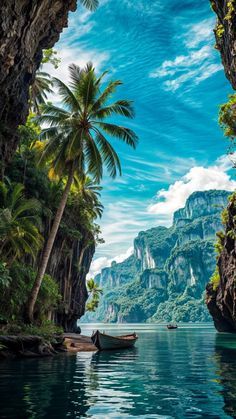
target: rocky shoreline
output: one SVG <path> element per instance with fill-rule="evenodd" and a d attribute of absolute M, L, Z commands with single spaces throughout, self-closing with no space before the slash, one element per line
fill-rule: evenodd
<path fill-rule="evenodd" d="M 52 336 L 52 338 L 48 340 L 40 336 L 24 335 L 0 335 L 0 360 L 7 359 L 22 358 L 45 357 L 52 356 L 64 352 L 76 353 L 77 352 L 88 352 L 97 350 L 93 344 L 90 337 L 81 335 L 65 333 L 66 334 Z"/>

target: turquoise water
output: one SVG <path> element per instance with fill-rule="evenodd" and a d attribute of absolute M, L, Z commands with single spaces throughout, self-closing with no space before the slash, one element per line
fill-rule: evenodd
<path fill-rule="evenodd" d="M 95 418 L 223 418 L 236 417 L 236 337 L 228 334 L 217 334 L 211 325 L 190 325 L 182 326 L 177 330 L 168 331 L 163 325 L 104 325 L 99 328 L 111 332 L 121 333 L 135 330 L 140 337 L 134 350 L 94 353 L 63 354 L 52 358 L 5 361 L 0 363 L 0 418 L 78 418 L 82 417 Z M 82 332 L 89 335 L 96 326 L 83 325 Z"/>

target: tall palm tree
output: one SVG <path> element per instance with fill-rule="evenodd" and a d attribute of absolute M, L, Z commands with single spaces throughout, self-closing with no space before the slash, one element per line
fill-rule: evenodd
<path fill-rule="evenodd" d="M 37 225 L 39 225 L 39 219 L 37 215 L 40 205 L 38 201 L 34 199 L 26 199 L 23 192 L 24 188 L 23 184 L 15 184 L 14 186 L 3 184 L 5 183 L 0 182 L 0 253 L 2 258 L 9 264 L 23 256 L 26 253 L 30 254 L 34 259 L 43 243 L 43 238 L 39 232 Z"/>
<path fill-rule="evenodd" d="M 88 63 L 83 70 L 74 64 L 69 67 L 71 80 L 69 86 L 65 85 L 62 81 L 55 79 L 55 84 L 58 88 L 64 107 L 58 107 L 51 104 L 43 105 L 43 114 L 37 118 L 42 123 L 48 125 L 48 128 L 42 130 L 41 138 L 46 142 L 40 162 L 47 162 L 58 177 L 66 177 L 67 181 L 54 220 L 48 239 L 43 252 L 42 259 L 35 282 L 32 289 L 28 304 L 27 313 L 28 321 L 32 322 L 35 303 L 48 262 L 65 207 L 73 180 L 76 175 L 80 177 L 87 171 L 97 183 L 101 181 L 104 165 L 108 174 L 114 179 L 121 170 L 120 162 L 116 152 L 106 137 L 115 137 L 135 149 L 138 139 L 136 134 L 129 128 L 104 121 L 108 117 L 118 115 L 129 118 L 133 118 L 134 114 L 132 103 L 126 100 L 118 100 L 108 103 L 118 86 L 122 84 L 119 80 L 109 82 L 106 87 L 102 89 L 103 79 L 107 72 L 97 77 L 92 63 Z"/>

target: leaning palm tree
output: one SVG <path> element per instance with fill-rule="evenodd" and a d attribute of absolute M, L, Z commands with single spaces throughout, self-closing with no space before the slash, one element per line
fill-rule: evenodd
<path fill-rule="evenodd" d="M 135 148 L 138 140 L 136 134 L 129 128 L 105 121 L 107 117 L 118 115 L 129 118 L 133 118 L 134 114 L 132 103 L 126 100 L 117 100 L 111 103 L 109 101 L 118 86 L 122 84 L 119 80 L 109 82 L 106 87 L 102 89 L 103 79 L 107 72 L 97 77 L 92 63 L 88 63 L 84 69 L 74 65 L 69 66 L 71 80 L 68 86 L 58 79 L 54 80 L 62 100 L 63 107 L 58 107 L 51 104 L 44 105 L 42 115 L 38 117 L 39 122 L 49 127 L 42 130 L 41 138 L 46 142 L 40 161 L 47 162 L 56 176 L 67 179 L 60 203 L 46 244 L 43 253 L 37 276 L 30 295 L 27 310 L 28 321 L 32 322 L 35 303 L 48 262 L 54 242 L 66 204 L 73 180 L 76 175 L 80 177 L 87 172 L 93 177 L 96 182 L 100 182 L 103 174 L 103 165 L 112 178 L 116 177 L 117 173 L 121 174 L 120 162 L 116 152 L 106 136 L 114 137 Z"/>
<path fill-rule="evenodd" d="M 6 263 L 10 264 L 15 260 L 21 258 L 26 253 L 35 258 L 39 250 L 43 244 L 43 238 L 39 232 L 38 228 L 40 221 L 38 215 L 40 205 L 38 201 L 34 199 L 26 199 L 23 192 L 24 188 L 23 184 L 7 185 L 0 181 L 0 255 Z"/>

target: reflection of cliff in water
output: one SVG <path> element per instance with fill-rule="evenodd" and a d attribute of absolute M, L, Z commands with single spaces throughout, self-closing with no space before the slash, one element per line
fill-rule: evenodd
<path fill-rule="evenodd" d="M 75 356 L 59 355 L 60 356 L 44 359 L 15 360 L 8 362 L 1 362 L 0 367 L 0 374 L 5 386 L 10 390 L 4 393 L 4 398 L 1 397 L 0 406 L 1 417 L 10 419 L 17 418 L 27 418 L 31 419 L 42 418 L 51 418 L 80 417 L 86 414 L 88 407 L 86 403 L 87 399 L 85 389 L 85 364 Z M 9 368 L 12 370 L 10 375 Z"/>
<path fill-rule="evenodd" d="M 215 348 L 216 360 L 218 368 L 217 373 L 218 373 L 220 382 L 222 386 L 222 390 L 221 393 L 224 399 L 225 407 L 224 405 L 224 410 L 226 414 L 236 419 L 236 340 L 234 335 L 228 335 L 224 334 L 222 335 L 217 335 L 216 337 Z"/>

